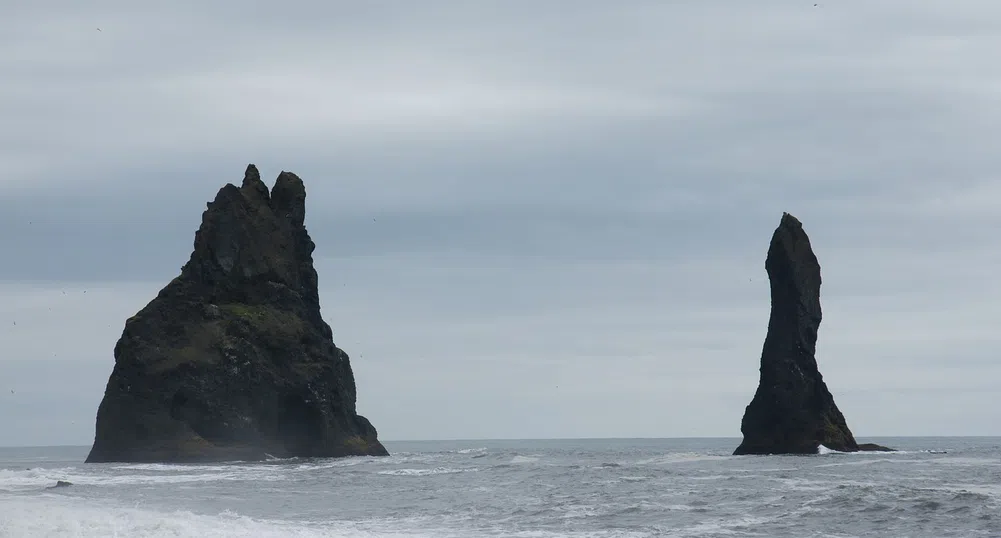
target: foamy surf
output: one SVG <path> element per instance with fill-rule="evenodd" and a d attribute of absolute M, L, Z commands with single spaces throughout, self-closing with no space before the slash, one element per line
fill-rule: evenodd
<path fill-rule="evenodd" d="M 327 522 L 320 524 L 255 519 L 226 511 L 217 515 L 200 515 L 185 511 L 161 512 L 136 508 L 117 507 L 75 499 L 59 498 L 13 499 L 5 498 L 0 504 L 0 536 L 9 537 L 137 538 L 168 538 L 188 537 L 211 538 L 223 537 L 230 538 L 339 538 L 343 537 L 380 538 L 413 538 L 433 535 L 424 533 L 387 529 L 367 529 L 362 525 L 346 522 Z"/>
<path fill-rule="evenodd" d="M 454 452 L 460 454 L 466 454 L 483 453 L 487 452 L 488 448 L 486 447 L 481 447 L 477 448 L 472 448 L 460 449 Z"/>
<path fill-rule="evenodd" d="M 995 481 L 1001 441 L 977 439 L 935 440 L 895 440 L 885 443 L 909 454 L 864 452 L 850 456 L 784 457 L 730 456 L 733 440 L 617 440 L 485 442 L 481 444 L 418 442 L 403 444 L 391 457 L 220 464 L 82 464 L 86 449 L 8 450 L 0 464 L 0 537 L 92 538 L 96 536 L 150 538 L 243 536 L 340 537 L 586 538 L 825 535 L 860 536 L 877 527 L 888 536 L 936 537 L 952 533 L 967 536 L 1001 536 L 1001 521 L 996 518 L 1001 502 Z M 58 479 L 73 482 L 71 487 L 48 490 Z M 63 455 L 44 463 L 36 455 Z M 948 456 L 929 453 L 948 446 Z M 742 519 L 747 513 L 763 519 L 754 522 Z"/>
<path fill-rule="evenodd" d="M 199 483 L 244 481 L 263 482 L 276 482 L 286 479 L 287 472 L 263 466 L 255 468 L 251 467 L 219 469 L 203 469 L 191 468 L 186 472 L 167 472 L 136 469 L 131 473 L 126 473 L 119 470 L 118 474 L 111 475 L 91 472 L 86 468 L 42 468 L 26 469 L 22 471 L 5 469 L 0 469 L 0 491 L 21 491 L 38 489 L 55 484 L 59 480 L 69 481 L 77 486 L 110 486 Z"/>
<path fill-rule="evenodd" d="M 509 532 L 494 529 L 423 527 L 422 518 L 395 520 L 388 518 L 363 521 L 322 521 L 309 523 L 292 521 L 258 519 L 227 511 L 214 515 L 197 514 L 187 511 L 164 512 L 140 508 L 118 507 L 96 502 L 69 498 L 6 499 L 0 496 L 0 537 L 145 538 L 171 538 L 188 537 L 211 538 L 469 538 L 507 536 L 523 538 L 645 538 L 648 534 L 623 530 L 569 531 L 534 530 Z M 589 516 L 590 507 L 583 506 L 572 515 Z"/>
<path fill-rule="evenodd" d="M 53 485 L 59 480 L 72 481 L 74 479 L 66 477 L 72 476 L 73 468 L 34 468 L 22 470 L 0 469 L 0 491 L 13 492 L 21 491 L 36 490 Z"/>
<path fill-rule="evenodd" d="M 457 469 L 440 467 L 431 469 L 399 469 L 380 471 L 376 474 L 391 476 L 397 476 L 418 477 L 445 474 L 454 474 L 468 472 L 478 472 L 478 468 Z"/>
<path fill-rule="evenodd" d="M 635 462 L 636 465 L 663 465 L 700 462 L 730 460 L 740 456 L 736 456 L 700 453 L 686 452 L 666 454 L 652 458 L 643 459 Z"/>

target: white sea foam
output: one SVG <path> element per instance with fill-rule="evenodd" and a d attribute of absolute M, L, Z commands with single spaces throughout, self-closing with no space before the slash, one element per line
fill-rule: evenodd
<path fill-rule="evenodd" d="M 126 463 L 124 464 L 116 464 L 105 467 L 107 469 L 126 471 L 167 472 L 225 472 L 243 469 L 259 469 L 269 466 L 268 464 L 252 463 L 206 464 L 180 464 L 158 463 Z M 275 460 L 278 461 L 292 461 L 290 460 Z M 269 465 L 273 467 L 277 466 L 273 464 Z"/>
<path fill-rule="evenodd" d="M 714 521 L 708 521 L 700 523 L 682 530 L 677 536 L 695 537 L 702 536 L 737 535 L 745 533 L 740 531 L 741 529 L 754 527 L 771 521 L 771 518 L 746 516 L 730 519 L 722 519 Z"/>
<path fill-rule="evenodd" d="M 796 477 L 797 478 L 783 477 L 769 477 L 767 480 L 782 484 L 785 489 L 796 491 L 809 491 L 813 492 L 822 491 L 827 491 L 834 487 L 831 482 L 818 480 Z"/>
<path fill-rule="evenodd" d="M 949 492 L 955 494 L 971 493 L 980 494 L 988 497 L 995 501 L 1001 501 L 1001 485 L 965 484 L 947 484 L 928 489 Z"/>
<path fill-rule="evenodd" d="M 859 451 L 851 452 L 841 451 L 829 448 L 821 444 L 818 446 L 817 455 L 828 455 L 832 454 L 843 455 L 852 455 L 893 454 L 902 454 L 902 452 L 881 452 Z"/>
<path fill-rule="evenodd" d="M 697 507 L 686 505 L 672 504 L 674 505 L 665 505 L 661 508 L 668 510 L 673 511 L 689 512 L 693 511 L 697 509 Z"/>
<path fill-rule="evenodd" d="M 119 474 L 96 474 L 77 467 L 55 468 L 36 468 L 21 470 L 0 469 L 0 491 L 20 491 L 38 489 L 54 485 L 59 480 L 68 481 L 75 485 L 170 484 L 195 483 L 225 481 L 279 481 L 285 479 L 285 474 L 281 468 L 264 466 L 252 467 L 187 467 L 175 467 L 189 472 L 159 473 L 149 467 L 129 469 L 125 467 L 117 469 Z M 125 469 L 137 471 L 134 473 L 121 473 Z"/>
<path fill-rule="evenodd" d="M 388 470 L 377 472 L 381 475 L 398 476 L 426 476 L 446 474 L 452 474 L 468 472 L 476 472 L 480 470 L 477 468 L 459 469 L 453 468 L 437 467 L 439 468 L 425 469 L 400 469 Z"/>
<path fill-rule="evenodd" d="M 485 447 L 478 448 L 474 448 L 460 449 L 455 452 L 459 454 L 464 454 L 479 453 L 486 452 L 488 449 Z"/>
<path fill-rule="evenodd" d="M 690 476 L 686 478 L 689 480 L 703 481 L 722 480 L 730 480 L 735 477 L 732 475 L 710 474 L 712 475 L 694 476 Z"/>
<path fill-rule="evenodd" d="M 685 453 L 671 453 L 638 461 L 634 464 L 641 465 L 661 465 L 708 461 L 726 460 L 736 458 L 736 456 L 729 456 L 687 452 Z"/>
<path fill-rule="evenodd" d="M 861 466 L 888 463 L 898 464 L 905 463 L 922 463 L 927 460 L 909 459 L 885 458 L 878 458 L 876 459 L 865 459 L 849 461 L 842 461 L 834 463 L 829 463 L 818 465 L 816 465 L 816 468 L 824 468 L 848 466 Z"/>
<path fill-rule="evenodd" d="M 435 533 L 428 533 L 373 529 L 349 522 L 312 525 L 292 522 L 261 520 L 226 512 L 214 516 L 200 515 L 182 511 L 164 512 L 112 506 L 63 497 L 53 498 L 3 498 L 0 504 L 0 536 L 12 537 L 137 538 L 172 538 L 194 536 L 205 538 L 225 537 L 270 538 L 286 537 L 303 538 L 377 537 L 382 538 L 431 536 Z"/>
<path fill-rule="evenodd" d="M 931 463 L 943 465 L 952 465 L 964 467 L 973 466 L 979 467 L 984 466 L 991 466 L 989 467 L 1001 466 L 1001 460 L 993 458 L 965 457 L 961 457 L 949 456 L 927 460 Z"/>
<path fill-rule="evenodd" d="M 588 504 L 569 504 L 562 506 L 553 508 L 556 512 L 561 512 L 564 519 L 570 519 L 587 518 L 597 516 L 599 513 L 599 507 Z"/>
<path fill-rule="evenodd" d="M 731 469 L 728 471 L 735 473 L 754 473 L 777 472 L 785 472 L 798 471 L 799 469 L 795 467 L 777 467 L 775 468 L 763 468 L 759 469 L 755 468 L 745 469 L 743 468 Z"/>
<path fill-rule="evenodd" d="M 509 463 L 516 464 L 531 463 L 539 461 L 539 457 L 535 456 L 527 456 L 515 455 Z"/>
<path fill-rule="evenodd" d="M 494 530 L 425 527 L 425 521 L 383 519 L 362 521 L 329 521 L 310 523 L 252 518 L 228 511 L 213 515 L 196 514 L 186 511 L 160 511 L 120 506 L 109 503 L 55 495 L 45 495 L 37 497 L 0 496 L 0 537 L 97 538 L 176 538 L 180 537 L 229 538 L 461 538 L 494 537 L 500 535 Z M 648 534 L 621 530 L 597 530 L 569 532 L 537 531 L 506 532 L 502 535 L 523 538 L 642 538 Z"/>
<path fill-rule="evenodd" d="M 374 457 L 347 457 L 343 458 L 318 460 L 299 463 L 291 467 L 298 471 L 304 471 L 313 472 L 318 470 L 350 467 L 370 465 L 376 462 Z M 385 463 L 402 463 L 408 461 L 407 459 L 393 456 L 392 459 L 386 458 Z"/>
<path fill-rule="evenodd" d="M 66 476 L 75 469 L 71 468 L 53 468 L 49 469 L 39 468 L 20 470 L 0 469 L 0 491 L 16 491 L 38 489 L 55 484 L 57 480 L 67 480 Z M 53 478 L 58 475 L 60 478 Z"/>

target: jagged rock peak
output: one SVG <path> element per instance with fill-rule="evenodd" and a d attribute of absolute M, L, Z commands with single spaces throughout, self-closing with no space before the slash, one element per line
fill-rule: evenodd
<path fill-rule="evenodd" d="M 780 226 L 791 227 L 802 229 L 802 224 L 796 217 L 791 214 L 784 211 L 780 222 Z"/>
<path fill-rule="evenodd" d="M 304 185 L 301 179 L 293 173 L 282 171 L 279 176 L 271 192 L 273 209 L 278 214 L 290 219 L 295 226 L 302 226 L 305 218 L 305 202 L 306 194 Z"/>
<path fill-rule="evenodd" d="M 269 203 L 269 199 L 270 195 L 267 187 L 261 179 L 260 173 L 254 164 L 249 164 L 246 170 L 242 184 L 241 191 L 251 196 L 256 196 L 265 203 Z"/>

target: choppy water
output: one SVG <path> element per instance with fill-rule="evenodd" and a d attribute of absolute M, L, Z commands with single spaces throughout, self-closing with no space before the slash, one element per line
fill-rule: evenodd
<path fill-rule="evenodd" d="M 386 443 L 394 457 L 332 460 L 287 460 L 260 464 L 164 465 L 82 464 L 87 447 L 0 449 L 0 536 L 7 537 L 397 537 L 671 537 L 834 537 L 871 536 L 890 537 L 1001 536 L 1001 438 L 908 438 L 875 440 L 904 450 L 894 454 L 822 454 L 814 456 L 729 456 L 738 439 L 491 441 Z M 45 490 L 58 480 L 69 480 L 73 487 Z"/>

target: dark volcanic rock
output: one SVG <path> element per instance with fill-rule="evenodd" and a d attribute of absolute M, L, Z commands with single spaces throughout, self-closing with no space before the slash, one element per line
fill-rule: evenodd
<path fill-rule="evenodd" d="M 250 460 L 277 457 L 325 457 L 387 454 L 370 422 L 355 412 L 356 388 L 348 355 L 334 345 L 331 328 L 322 320 L 312 253 L 315 247 L 304 226 L 305 190 L 302 181 L 294 174 L 282 172 L 270 193 L 253 165 L 248 166 L 241 188 L 227 183 L 203 212 L 202 224 L 195 236 L 193 253 L 180 272 L 147 306 L 128 320 L 114 351 L 115 365 L 97 414 L 95 442 L 86 461 L 162 462 L 171 461 Z"/>
<path fill-rule="evenodd" d="M 759 386 L 743 417 L 741 428 L 744 438 L 734 454 L 817 454 L 820 444 L 832 450 L 854 452 L 860 449 L 818 370 L 815 354 L 818 331 L 822 316 L 820 301 L 821 272 L 819 264 L 800 222 L 790 214 L 784 213 L 780 224 L 773 234 L 765 265 L 771 288 L 771 313 L 761 359 Z M 882 450 L 878 445 L 863 445 L 868 450 Z"/>
<path fill-rule="evenodd" d="M 880 445 L 872 443 L 862 443 L 858 444 L 858 451 L 865 451 L 888 452 L 896 452 L 896 450 Z"/>

